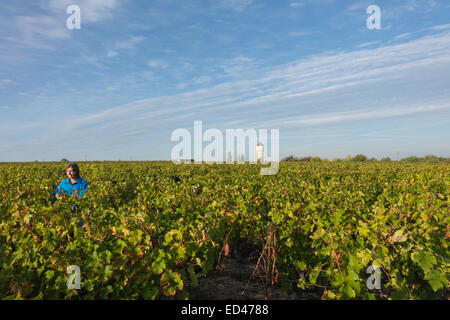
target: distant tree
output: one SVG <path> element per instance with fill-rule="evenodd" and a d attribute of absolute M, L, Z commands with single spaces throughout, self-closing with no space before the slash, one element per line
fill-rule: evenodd
<path fill-rule="evenodd" d="M 280 161 L 290 162 L 297 161 L 298 161 L 298 158 L 297 158 L 292 155 L 289 156 L 284 158 Z"/>
<path fill-rule="evenodd" d="M 312 162 L 320 162 L 321 160 L 321 158 L 319 157 L 311 157 L 310 160 Z"/>
<path fill-rule="evenodd" d="M 447 159 L 443 158 L 433 155 L 427 155 L 422 159 L 426 162 L 437 162 L 444 161 Z"/>
<path fill-rule="evenodd" d="M 351 161 L 353 159 L 351 155 L 347 155 L 347 157 L 343 160 L 346 161 Z"/>
<path fill-rule="evenodd" d="M 65 158 L 61 159 L 61 162 L 69 162 L 69 160 Z"/>
<path fill-rule="evenodd" d="M 416 156 L 412 156 L 405 158 L 401 159 L 402 162 L 420 162 L 420 158 L 419 158 Z"/>
<path fill-rule="evenodd" d="M 433 163 L 442 162 L 448 162 L 450 159 L 433 155 L 427 155 L 424 157 L 411 156 L 400 160 L 403 162 L 429 162 Z"/>
<path fill-rule="evenodd" d="M 388 157 L 383 157 L 381 160 L 381 162 L 388 162 L 393 161 Z"/>
<path fill-rule="evenodd" d="M 366 161 L 368 160 L 366 156 L 361 154 L 359 154 L 357 155 L 350 160 L 353 161 L 360 162 L 362 161 Z"/>
<path fill-rule="evenodd" d="M 343 160 L 339 158 L 335 158 L 331 161 L 336 162 L 342 162 Z"/>
<path fill-rule="evenodd" d="M 300 161 L 303 162 L 307 162 L 311 161 L 311 158 L 313 157 L 303 157 L 305 158 L 301 158 Z"/>

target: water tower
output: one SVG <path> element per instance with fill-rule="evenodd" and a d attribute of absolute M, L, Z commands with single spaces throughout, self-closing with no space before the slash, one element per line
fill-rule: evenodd
<path fill-rule="evenodd" d="M 263 160 L 263 144 L 260 142 L 259 142 L 256 147 L 257 161 L 258 162 L 262 162 Z"/>

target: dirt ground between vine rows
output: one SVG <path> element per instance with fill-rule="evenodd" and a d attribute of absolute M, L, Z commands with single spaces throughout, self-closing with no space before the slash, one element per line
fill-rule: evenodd
<path fill-rule="evenodd" d="M 198 287 L 194 288 L 189 288 L 189 300 L 265 300 L 266 295 L 266 291 L 262 282 L 257 276 L 250 280 L 256 263 L 241 262 L 234 258 L 226 258 L 220 266 L 219 270 L 210 272 L 206 277 L 203 277 L 198 280 Z M 315 299 L 320 299 L 320 294 L 312 292 L 301 292 L 303 293 L 294 292 L 289 295 L 281 290 L 281 288 L 275 284 L 271 289 L 271 296 L 268 300 L 292 300 Z"/>
<path fill-rule="evenodd" d="M 252 279 L 252 276 L 258 259 L 258 254 L 254 248 L 250 248 L 244 244 L 243 247 L 232 249 L 230 256 L 222 258 L 220 263 L 216 269 L 208 273 L 207 277 L 200 277 L 198 280 L 198 286 L 194 288 L 187 287 L 190 300 L 265 300 L 266 296 L 266 291 L 257 271 Z M 318 291 L 305 291 L 295 290 L 289 295 L 281 290 L 280 285 L 276 283 L 273 287 L 269 285 L 268 300 L 291 300 L 320 299 L 322 292 Z M 260 273 L 264 274 L 261 266 Z"/>

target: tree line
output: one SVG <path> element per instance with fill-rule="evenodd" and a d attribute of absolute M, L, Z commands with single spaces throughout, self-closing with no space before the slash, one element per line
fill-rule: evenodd
<path fill-rule="evenodd" d="M 353 156 L 349 155 L 343 159 L 339 158 L 335 158 L 331 160 L 324 158 L 310 156 L 306 157 L 296 157 L 292 155 L 285 157 L 280 161 L 287 162 L 330 162 L 328 161 L 337 162 L 386 162 L 395 161 L 388 157 L 384 157 L 379 160 L 372 157 L 370 159 L 366 156 L 362 154 L 360 154 Z M 450 158 L 440 157 L 433 155 L 427 155 L 423 157 L 411 156 L 398 160 L 401 162 L 429 162 L 433 163 L 442 162 L 450 162 Z"/>

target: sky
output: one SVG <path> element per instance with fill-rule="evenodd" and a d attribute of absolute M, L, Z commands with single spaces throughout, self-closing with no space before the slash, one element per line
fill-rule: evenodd
<path fill-rule="evenodd" d="M 75 161 L 96 160 L 170 160 L 172 148 L 178 143 L 170 140 L 173 131 L 182 127 L 193 133 L 194 121 L 202 121 L 204 129 L 215 128 L 225 133 L 225 129 L 279 129 L 280 156 L 317 156 L 330 159 L 360 154 L 379 159 L 387 156 L 393 159 L 431 154 L 450 158 L 450 2 L 434 0 L 342 1 L 336 0 L 60 0 L 1 0 L 0 5 L 0 161 L 58 161 L 64 158 Z M 377 5 L 381 12 L 379 29 L 368 29 L 368 5 Z M 71 4 L 80 7 L 80 29 L 69 29 L 66 24 L 72 13 L 65 12 Z"/>

